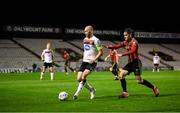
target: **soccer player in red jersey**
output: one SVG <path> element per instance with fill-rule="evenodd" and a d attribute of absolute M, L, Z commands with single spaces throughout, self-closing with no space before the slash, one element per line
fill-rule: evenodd
<path fill-rule="evenodd" d="M 75 72 L 75 68 L 74 70 L 71 66 L 70 68 L 70 54 L 65 50 L 64 49 L 63 56 L 63 57 L 65 61 L 65 71 L 67 76 L 68 74 L 67 67 L 73 72 Z"/>
<path fill-rule="evenodd" d="M 112 72 L 114 76 L 114 80 L 119 80 L 118 77 L 118 70 L 119 72 L 118 63 L 118 54 L 116 50 L 115 49 L 111 49 L 109 52 L 108 56 L 106 56 L 104 60 L 107 61 L 108 58 L 111 58 L 112 67 L 110 69 L 111 73 Z"/>
<path fill-rule="evenodd" d="M 112 49 L 117 49 L 123 47 L 127 48 L 126 49 L 126 52 L 122 53 L 123 54 L 118 54 L 119 57 L 126 56 L 128 56 L 128 61 L 127 65 L 124 66 L 126 67 L 123 67 L 119 75 L 120 80 L 123 91 L 122 95 L 118 96 L 124 98 L 129 96 L 129 93 L 127 91 L 126 81 L 125 76 L 131 74 L 129 73 L 134 72 L 135 76 L 136 79 L 138 83 L 146 86 L 152 89 L 154 93 L 154 94 L 156 98 L 159 94 L 159 92 L 157 86 L 152 85 L 150 82 L 144 79 L 142 79 L 141 75 L 142 69 L 142 65 L 141 61 L 138 56 L 138 50 L 139 46 L 138 42 L 133 36 L 133 30 L 130 28 L 126 28 L 124 31 L 123 36 L 124 34 L 125 41 L 121 42 L 117 45 L 113 46 L 107 46 L 107 48 Z"/>

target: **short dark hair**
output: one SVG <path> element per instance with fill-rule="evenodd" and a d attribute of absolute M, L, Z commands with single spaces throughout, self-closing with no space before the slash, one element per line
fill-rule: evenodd
<path fill-rule="evenodd" d="M 130 28 L 126 28 L 125 27 L 124 32 L 128 32 L 126 33 L 131 34 L 132 37 L 134 37 L 134 31 Z"/>
<path fill-rule="evenodd" d="M 124 32 L 127 32 L 129 34 L 133 34 L 133 30 L 130 28 L 126 28 L 125 27 Z"/>

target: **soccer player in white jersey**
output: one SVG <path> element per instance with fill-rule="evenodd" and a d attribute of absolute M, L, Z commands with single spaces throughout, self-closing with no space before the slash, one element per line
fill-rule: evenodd
<path fill-rule="evenodd" d="M 52 81 L 54 77 L 53 78 L 54 74 L 53 61 L 53 52 L 51 48 L 51 43 L 47 43 L 46 48 L 47 49 L 44 49 L 41 55 L 41 60 L 45 62 L 44 63 L 40 77 L 40 80 L 44 79 L 43 78 L 43 76 L 47 68 L 49 67 L 51 79 Z"/>
<path fill-rule="evenodd" d="M 154 64 L 153 69 L 153 73 L 156 69 L 157 72 L 159 72 L 159 68 L 160 58 L 156 52 L 154 57 L 153 55 L 153 66 Z"/>
<path fill-rule="evenodd" d="M 87 77 L 91 72 L 92 71 L 94 70 L 97 64 L 98 58 L 100 58 L 100 57 L 103 53 L 101 43 L 100 45 L 100 40 L 96 37 L 93 35 L 93 27 L 89 25 L 85 27 L 84 32 L 85 36 L 86 36 L 83 41 L 84 47 L 83 61 L 81 66 L 79 70 L 77 75 L 77 79 L 79 83 L 79 84 L 75 93 L 73 97 L 74 100 L 77 99 L 80 93 L 84 86 L 86 88 L 90 91 L 90 99 L 93 99 L 95 96 L 96 89 L 90 85 L 87 81 Z"/>

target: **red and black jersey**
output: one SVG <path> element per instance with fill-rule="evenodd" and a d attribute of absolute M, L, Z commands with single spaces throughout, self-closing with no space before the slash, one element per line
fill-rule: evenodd
<path fill-rule="evenodd" d="M 115 50 L 110 50 L 109 54 L 111 58 L 111 60 L 113 63 L 117 63 L 118 56 L 117 55 L 117 51 Z"/>
<path fill-rule="evenodd" d="M 68 53 L 64 53 L 63 57 L 64 57 L 65 60 L 69 60 L 70 56 Z"/>
<path fill-rule="evenodd" d="M 110 46 L 107 48 L 112 49 L 119 49 L 117 48 L 125 47 L 126 51 L 127 52 L 121 54 L 124 56 L 127 55 L 128 57 L 128 62 L 133 62 L 135 58 L 136 59 L 139 59 L 138 54 L 138 48 L 139 46 L 137 40 L 134 38 L 132 38 L 130 42 L 125 41 L 121 42 L 117 45 L 113 46 Z"/>

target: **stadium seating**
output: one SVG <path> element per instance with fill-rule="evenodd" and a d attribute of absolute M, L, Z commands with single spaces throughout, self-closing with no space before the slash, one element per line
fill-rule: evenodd
<path fill-rule="evenodd" d="M 32 65 L 32 63 L 40 61 L 39 60 L 39 59 L 24 49 L 22 48 L 17 44 L 16 45 L 13 41 L 6 39 L 8 40 L 3 39 L 5 40 L 0 40 L 0 52 L 1 50 L 0 55 L 0 68 L 24 68 L 31 67 Z"/>
<path fill-rule="evenodd" d="M 173 66 L 179 66 L 180 62 L 180 58 L 178 57 L 179 55 L 180 54 L 176 52 L 171 50 L 164 47 L 159 44 L 140 44 L 139 52 L 150 58 L 152 58 L 154 57 L 150 54 L 148 53 L 154 49 L 157 51 L 161 51 L 174 57 L 172 58 L 175 58 L 175 61 L 166 61 L 162 59 L 160 60 L 166 64 Z M 164 66 L 161 62 L 161 65 L 159 66 Z M 176 44 L 174 48 L 176 48 L 177 45 Z M 172 45 L 171 46 L 172 48 Z"/>
<path fill-rule="evenodd" d="M 18 38 L 14 38 L 13 40 L 5 39 L 1 39 L 0 42 L 0 51 L 1 49 L 0 57 L 1 61 L 0 62 L 0 68 L 27 68 L 32 67 L 32 63 L 36 63 L 38 67 L 42 67 L 42 62 L 37 56 L 41 57 L 40 56 L 42 52 L 42 50 L 46 48 L 46 44 L 47 42 L 51 42 L 52 43 L 52 47 L 53 49 L 58 48 L 67 48 L 72 50 L 81 55 L 83 55 L 83 48 L 82 41 L 78 39 L 76 40 L 70 40 L 64 41 L 60 39 L 38 39 Z M 166 64 L 173 66 L 177 67 L 176 68 L 180 67 L 180 63 L 179 52 L 180 50 L 174 48 L 179 48 L 180 46 L 180 45 L 176 44 L 150 44 L 140 43 L 140 47 L 139 50 L 140 56 L 139 56 L 142 61 L 144 69 L 148 67 L 151 70 L 153 65 L 152 60 L 153 56 L 149 53 L 153 48 L 159 51 L 162 51 L 174 57 L 176 61 L 166 61 L 162 60 L 163 63 L 160 64 L 160 67 L 164 67 L 168 66 Z M 62 55 L 57 52 L 54 52 L 55 60 L 61 67 L 62 68 L 64 64 L 64 60 L 62 57 Z M 114 45 L 119 43 L 119 41 L 113 41 L 101 40 L 102 45 Z M 127 62 L 127 57 L 123 57 L 119 59 L 120 65 L 120 66 L 124 66 Z M 96 66 L 100 67 L 104 66 L 105 67 L 109 67 L 111 64 L 108 62 L 101 62 Z M 102 61 L 109 53 L 109 50 L 105 48 L 103 50 L 103 54 L 101 57 Z M 83 59 L 79 59 L 79 62 L 72 62 L 72 67 L 79 67 L 82 60 Z M 125 51 L 125 50 L 125 48 L 118 49 L 118 53 L 121 53 Z"/>
<path fill-rule="evenodd" d="M 171 50 L 180 54 L 180 44 L 160 44 L 166 48 Z"/>

